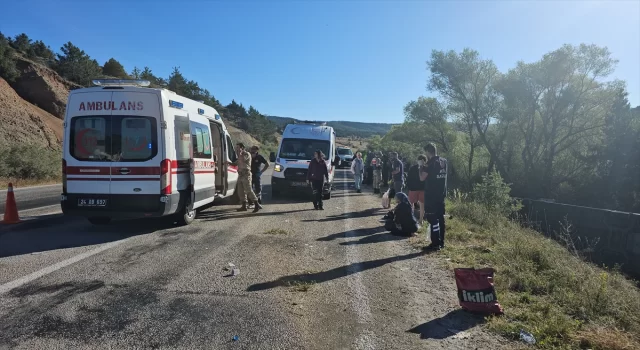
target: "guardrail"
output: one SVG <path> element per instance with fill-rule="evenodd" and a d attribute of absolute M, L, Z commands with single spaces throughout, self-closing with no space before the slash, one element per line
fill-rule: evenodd
<path fill-rule="evenodd" d="M 521 213 L 529 223 L 537 230 L 550 237 L 558 239 L 558 232 L 569 236 L 576 245 L 576 249 L 595 263 L 612 267 L 619 264 L 622 271 L 635 278 L 640 278 L 640 214 L 557 203 L 543 200 L 521 199 L 523 206 Z M 570 224 L 572 229 L 567 232 L 566 222 Z"/>

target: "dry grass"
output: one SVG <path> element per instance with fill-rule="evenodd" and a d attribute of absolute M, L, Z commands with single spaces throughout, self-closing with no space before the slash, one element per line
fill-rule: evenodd
<path fill-rule="evenodd" d="M 60 184 L 62 179 L 45 179 L 41 180 L 35 179 L 21 179 L 0 177 L 0 189 L 6 190 L 9 183 L 12 183 L 14 189 L 34 186 Z"/>
<path fill-rule="evenodd" d="M 489 213 L 474 203 L 456 202 L 449 204 L 448 210 L 456 218 L 447 222 L 447 248 L 441 253 L 448 256 L 453 267 L 478 267 L 491 266 L 496 270 L 495 283 L 499 302 L 505 307 L 505 316 L 488 318 L 488 328 L 511 339 L 518 339 L 520 328 L 534 334 L 537 341 L 537 347 L 547 349 L 571 349 L 575 348 L 606 349 L 640 349 L 640 292 L 634 284 L 617 271 L 601 269 L 571 254 L 566 248 L 536 232 L 522 227 L 502 217 Z"/>

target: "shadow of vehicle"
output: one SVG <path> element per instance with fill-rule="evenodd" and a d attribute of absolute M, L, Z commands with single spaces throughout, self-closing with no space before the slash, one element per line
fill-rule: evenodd
<path fill-rule="evenodd" d="M 88 246 L 116 241 L 134 236 L 147 234 L 172 227 L 163 220 L 140 219 L 136 220 L 116 221 L 109 225 L 101 226 L 94 226 L 85 221 L 79 221 L 72 225 L 64 225 L 52 227 L 47 227 L 23 231 L 8 232 L 0 237 L 0 257 L 5 257 L 42 252 L 60 249 Z"/>

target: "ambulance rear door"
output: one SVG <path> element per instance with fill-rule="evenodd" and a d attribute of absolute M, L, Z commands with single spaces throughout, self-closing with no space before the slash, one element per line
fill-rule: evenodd
<path fill-rule="evenodd" d="M 161 129 L 162 115 L 161 98 L 156 92 L 130 91 L 113 91 L 112 104 L 114 108 L 111 118 L 111 146 L 113 157 L 111 164 L 111 207 L 118 211 L 148 212 L 150 215 L 160 209 L 161 173 L 162 160 L 166 158 Z"/>

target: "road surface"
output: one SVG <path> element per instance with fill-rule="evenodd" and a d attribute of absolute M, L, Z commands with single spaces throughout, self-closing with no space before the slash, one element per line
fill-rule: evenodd
<path fill-rule="evenodd" d="M 62 184 L 57 184 L 55 185 L 37 186 L 33 187 L 17 188 L 14 187 L 14 193 L 17 205 L 19 211 L 36 208 L 58 204 L 60 203 L 60 196 L 62 192 Z M 7 190 L 0 190 L 0 215 L 4 214 Z"/>
<path fill-rule="evenodd" d="M 70 219 L 60 226 L 10 232 L 0 236 L 0 348 L 31 349 L 123 349 L 127 348 L 186 349 L 511 349 L 513 344 L 486 332 L 480 324 L 482 320 L 459 310 L 452 272 L 444 268 L 442 252 L 432 256 L 412 247 L 408 240 L 386 234 L 380 228 L 380 200 L 367 189 L 360 195 L 349 189 L 345 170 L 337 170 L 335 195 L 324 203 L 325 211 L 314 210 L 308 201 L 265 198 L 265 209 L 256 214 L 250 212 L 238 213 L 235 206 L 218 205 L 200 213 L 193 224 L 185 227 L 167 226 L 160 220 L 121 222 L 95 228 L 82 219 Z M 235 277 L 225 270 L 230 262 L 240 271 Z"/>

